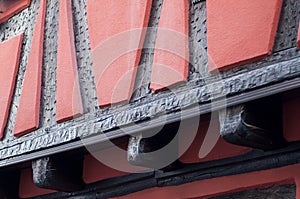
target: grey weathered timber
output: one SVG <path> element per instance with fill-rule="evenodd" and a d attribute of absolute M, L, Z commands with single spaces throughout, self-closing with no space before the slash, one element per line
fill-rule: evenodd
<path fill-rule="evenodd" d="M 133 92 L 131 99 L 131 103 L 137 101 L 142 98 L 144 98 L 150 95 L 151 95 L 150 85 L 151 79 L 151 73 L 154 55 L 154 50 L 156 42 L 156 38 L 159 22 L 161 9 L 162 9 L 163 0 L 157 0 L 152 2 L 152 6 L 149 20 L 148 27 L 150 27 L 147 32 L 144 43 L 144 48 L 142 49 L 140 61 L 137 71 L 137 73 L 134 87 Z"/>
<path fill-rule="evenodd" d="M 173 123 L 175 124 L 170 124 L 163 127 L 159 132 L 155 132 L 155 130 L 151 130 L 143 132 L 143 133 L 136 136 L 130 138 L 127 151 L 127 158 L 130 163 L 137 166 L 141 166 L 156 169 L 161 169 L 165 170 L 174 169 L 180 167 L 180 163 L 176 161 L 178 158 L 178 136 L 176 136 L 180 123 Z M 156 133 L 153 135 L 151 134 Z"/>
<path fill-rule="evenodd" d="M 56 68 L 57 58 L 56 60 L 57 52 L 57 47 L 58 33 L 57 35 L 58 27 L 58 17 L 57 13 L 59 12 L 59 0 L 52 0 L 47 2 L 47 7 L 45 25 L 45 31 L 43 48 L 44 50 L 43 59 L 42 82 L 41 98 L 42 98 L 40 106 L 40 126 L 51 126 L 56 124 Z"/>
<path fill-rule="evenodd" d="M 273 96 L 253 101 L 232 107 L 225 110 L 220 111 L 219 117 L 221 126 L 220 132 L 223 139 L 233 144 L 268 150 L 285 146 L 286 142 L 283 136 L 282 127 L 282 102 L 280 96 Z"/>
<path fill-rule="evenodd" d="M 86 0 L 77 0 L 72 2 L 73 19 L 74 23 L 75 45 L 77 58 L 78 68 L 78 73 L 80 88 L 82 96 L 82 100 L 83 108 L 85 113 L 94 113 L 98 108 L 98 103 L 97 99 L 96 88 L 94 80 L 93 68 L 92 63 L 92 58 L 90 50 L 90 44 L 88 30 L 86 11 Z"/>
<path fill-rule="evenodd" d="M 195 4 L 191 3 L 189 11 L 190 11 L 189 35 L 190 57 L 189 78 L 190 80 L 200 78 L 208 78 L 210 75 L 208 69 L 207 43 L 207 39 L 206 14 L 206 1 L 198 2 L 200 3 Z"/>
<path fill-rule="evenodd" d="M 142 98 L 148 97 L 151 93 L 150 87 L 149 87 L 151 79 L 151 67 L 153 63 L 154 50 L 155 46 L 156 37 L 159 21 L 160 14 L 163 2 L 163 0 L 159 0 L 157 1 L 153 1 L 152 7 L 150 15 L 149 24 L 148 26 L 151 27 L 147 33 L 145 42 L 147 47 L 142 50 L 141 58 L 137 72 L 137 77 L 135 83 L 133 94 L 131 98 L 131 102 L 137 101 Z M 143 152 L 150 151 L 149 147 L 152 147 L 149 145 L 154 144 L 156 147 L 158 143 L 157 141 L 151 141 L 151 144 L 148 144 L 146 140 L 142 134 L 130 137 L 128 148 L 128 160 L 131 164 L 135 165 L 151 167 L 155 168 L 155 162 L 160 161 L 158 157 L 147 157 L 146 153 L 142 154 Z"/>
<path fill-rule="evenodd" d="M 76 191 L 81 189 L 84 187 L 84 183 L 82 179 L 83 160 L 79 157 L 75 158 L 65 157 L 61 158 L 55 157 L 46 157 L 32 161 L 33 179 L 34 184 L 39 187 L 42 188 L 62 191 L 67 192 Z"/>
<path fill-rule="evenodd" d="M 211 197 L 210 199 L 255 199 L 253 198 L 260 199 L 296 199 L 296 185 L 294 184 L 286 184 L 284 185 L 273 186 L 266 188 L 253 189 L 239 192 L 238 192 L 215 197 Z"/>
<path fill-rule="evenodd" d="M 279 23 L 276 37 L 275 41 L 275 45 L 273 51 L 276 52 L 291 48 L 294 46 L 297 38 L 299 21 L 300 19 L 300 2 L 296 0 L 284 0 L 281 12 L 281 19 Z"/>

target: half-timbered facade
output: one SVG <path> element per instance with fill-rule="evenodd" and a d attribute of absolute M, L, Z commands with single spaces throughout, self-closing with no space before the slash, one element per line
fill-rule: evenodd
<path fill-rule="evenodd" d="M 176 198 L 180 199 L 209 198 L 300 198 L 300 121 L 300 1 L 294 0 L 91 0 L 0 0 L 0 198 L 65 199 L 94 198 L 130 199 L 141 198 Z"/>

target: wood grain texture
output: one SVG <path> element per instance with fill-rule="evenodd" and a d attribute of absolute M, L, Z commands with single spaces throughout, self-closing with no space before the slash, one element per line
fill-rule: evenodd
<path fill-rule="evenodd" d="M 255 198 L 274 199 L 295 199 L 296 197 L 296 185 L 278 185 L 280 186 L 275 186 L 267 188 L 256 189 L 244 191 L 241 191 L 236 193 L 221 195 L 223 196 L 212 197 L 209 199 L 251 199 Z"/>

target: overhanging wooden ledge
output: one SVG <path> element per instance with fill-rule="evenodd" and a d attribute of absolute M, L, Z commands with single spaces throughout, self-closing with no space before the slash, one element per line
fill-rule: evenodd
<path fill-rule="evenodd" d="M 122 129 L 117 129 L 109 131 L 108 132 L 88 137 L 81 140 L 79 139 L 65 143 L 62 145 L 55 146 L 43 149 L 29 153 L 25 153 L 17 156 L 13 156 L 0 160 L 0 167 L 6 167 L 40 158 L 74 150 L 97 144 L 97 149 L 104 148 L 106 147 L 105 143 L 110 140 L 120 138 L 129 135 L 134 135 L 140 132 L 148 130 L 148 129 L 160 127 L 169 124 L 185 119 L 193 118 L 193 117 L 205 114 L 225 108 L 224 106 L 229 107 L 261 98 L 291 90 L 298 88 L 300 88 L 300 78 L 296 78 L 276 84 L 250 91 L 237 95 L 228 97 L 225 104 L 221 101 L 222 102 L 215 101 L 214 103 L 213 110 L 210 103 L 204 104 L 198 107 L 194 108 L 188 108 L 168 115 L 167 120 L 159 118 L 155 118 L 150 121 L 144 121 L 141 126 L 137 130 L 136 126 L 130 126 L 122 127 Z M 72 126 L 71 130 L 74 128 Z"/>
<path fill-rule="evenodd" d="M 39 150 L 47 149 L 71 142 L 75 142 L 78 138 L 86 138 L 94 135 L 97 142 L 108 138 L 123 136 L 125 131 L 128 134 L 132 134 L 144 128 L 152 128 L 153 123 L 159 127 L 165 123 L 157 116 L 163 114 L 167 114 L 168 122 L 177 121 L 181 118 L 187 118 L 217 110 L 225 106 L 229 107 L 234 105 L 286 91 L 299 87 L 300 65 L 300 61 L 297 57 L 289 60 L 244 72 L 222 79 L 214 78 L 210 80 L 196 79 L 175 89 L 176 94 L 168 92 L 163 92 L 157 95 L 150 96 L 116 110 L 110 111 L 104 114 L 101 109 L 95 112 L 86 114 L 80 117 L 61 124 L 57 124 L 53 126 L 41 128 L 27 135 L 11 141 L 5 144 L 0 147 L 0 154 L 2 161 L 0 159 L 0 167 L 4 165 L 3 161 L 9 163 L 12 158 Z M 143 128 L 135 129 L 129 125 L 135 122 L 139 122 Z M 217 101 L 223 96 L 227 96 L 226 101 Z M 58 147 L 53 150 L 61 150 L 65 151 L 64 147 Z M 201 104 L 199 108 L 191 108 L 197 104 Z M 107 132 L 107 134 L 98 136 L 101 132 Z M 83 145 L 78 142 L 80 144 L 75 144 L 75 148 Z M 151 118 L 151 122 L 141 122 Z M 123 131 L 116 131 L 121 126 Z M 213 101 L 213 107 L 209 102 Z M 90 139 L 85 139 L 87 143 Z M 224 87 L 220 87 L 223 83 Z M 65 145 L 67 149 L 69 145 Z"/>

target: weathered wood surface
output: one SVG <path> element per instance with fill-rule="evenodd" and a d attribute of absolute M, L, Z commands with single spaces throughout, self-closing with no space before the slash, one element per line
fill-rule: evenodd
<path fill-rule="evenodd" d="M 274 199 L 295 199 L 296 197 L 296 186 L 291 184 L 286 184 L 288 185 L 283 185 L 275 186 L 267 188 L 263 188 L 250 190 L 238 192 L 236 193 L 228 194 L 216 197 L 211 197 L 211 199 L 250 199 L 255 198 Z"/>
<path fill-rule="evenodd" d="M 65 157 L 61 158 L 53 157 L 46 157 L 32 161 L 33 179 L 34 184 L 38 187 L 53 190 L 57 190 L 67 192 L 78 191 L 84 187 L 84 183 L 82 179 L 83 162 L 82 158 L 71 158 Z"/>
<path fill-rule="evenodd" d="M 256 100 L 229 108 L 225 112 L 225 110 L 220 111 L 219 118 L 221 126 L 220 132 L 223 139 L 230 143 L 238 145 L 247 146 L 253 148 L 257 148 L 265 150 L 271 150 L 277 148 L 284 147 L 286 143 L 282 133 L 282 101 L 280 96 L 272 96 L 272 97 Z"/>

